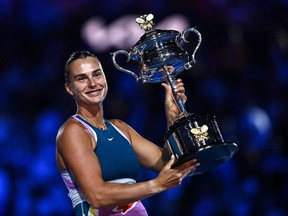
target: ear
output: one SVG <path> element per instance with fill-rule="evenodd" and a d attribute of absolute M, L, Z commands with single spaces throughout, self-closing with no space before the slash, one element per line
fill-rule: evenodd
<path fill-rule="evenodd" d="M 65 88 L 68 93 L 73 96 L 74 95 L 71 89 L 71 85 L 69 84 L 65 84 Z"/>

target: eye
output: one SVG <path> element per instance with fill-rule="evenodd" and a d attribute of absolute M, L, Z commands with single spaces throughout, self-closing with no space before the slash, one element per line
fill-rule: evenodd
<path fill-rule="evenodd" d="M 98 71 L 94 73 L 93 76 L 94 78 L 98 78 L 102 76 L 102 72 Z"/>
<path fill-rule="evenodd" d="M 87 77 L 85 76 L 77 76 L 76 79 L 76 81 L 83 81 L 87 79 Z"/>

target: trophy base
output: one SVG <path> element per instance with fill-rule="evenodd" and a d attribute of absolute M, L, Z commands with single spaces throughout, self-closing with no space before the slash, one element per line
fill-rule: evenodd
<path fill-rule="evenodd" d="M 224 143 L 212 146 L 208 146 L 201 148 L 195 152 L 188 155 L 183 155 L 172 165 L 172 169 L 188 161 L 193 159 L 197 159 L 197 160 L 200 164 L 196 169 L 189 174 L 189 176 L 201 174 L 210 170 L 225 162 L 234 156 L 238 149 L 237 145 L 234 143 Z"/>

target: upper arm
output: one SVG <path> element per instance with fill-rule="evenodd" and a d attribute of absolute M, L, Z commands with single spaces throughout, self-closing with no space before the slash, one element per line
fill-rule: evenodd
<path fill-rule="evenodd" d="M 94 188 L 103 183 L 101 168 L 97 157 L 94 152 L 93 146 L 95 146 L 95 142 L 92 137 L 86 129 L 78 123 L 74 122 L 70 122 L 62 127 L 59 131 L 56 141 L 57 145 L 57 152 L 61 157 L 67 169 L 72 172 L 75 178 L 78 185 L 86 196 L 89 198 L 89 194 L 93 195 L 94 190 L 98 188 Z"/>
<path fill-rule="evenodd" d="M 140 163 L 142 165 L 155 171 L 160 171 L 164 165 L 164 162 L 162 158 L 162 148 L 159 147 L 155 144 L 143 137 L 138 133 L 131 127 L 125 123 L 121 121 L 117 120 L 116 119 L 113 123 L 129 137 L 132 147 L 135 152 Z"/>

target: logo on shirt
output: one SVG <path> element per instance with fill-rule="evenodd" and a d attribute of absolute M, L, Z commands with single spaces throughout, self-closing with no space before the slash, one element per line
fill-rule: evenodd
<path fill-rule="evenodd" d="M 136 206 L 137 202 L 133 202 L 135 203 L 130 203 L 126 205 L 124 205 L 118 206 L 113 209 L 113 212 L 121 212 L 122 215 L 124 215 Z"/>

